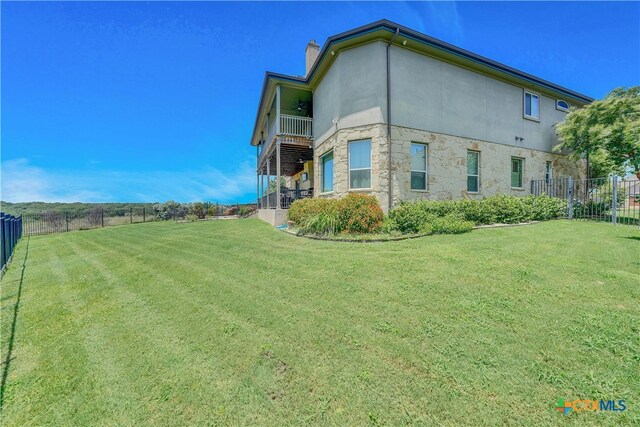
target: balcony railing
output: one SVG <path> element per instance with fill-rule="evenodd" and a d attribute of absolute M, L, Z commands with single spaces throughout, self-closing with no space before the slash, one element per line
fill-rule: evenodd
<path fill-rule="evenodd" d="M 309 117 L 304 117 L 289 115 L 280 115 L 281 126 L 280 127 L 280 134 L 282 135 L 309 138 L 313 137 L 312 128 L 313 119 Z"/>
<path fill-rule="evenodd" d="M 284 209 L 288 209 L 292 203 L 296 200 L 305 198 L 309 198 L 313 197 L 313 189 L 298 190 L 282 188 L 280 198 L 280 208 Z M 267 198 L 268 200 L 270 208 L 275 209 L 276 207 L 277 193 L 274 191 L 267 196 L 263 196 L 260 201 L 260 209 L 267 209 Z"/>
<path fill-rule="evenodd" d="M 262 164 L 264 158 L 271 148 L 273 142 L 277 136 L 285 136 L 311 139 L 313 136 L 313 118 L 281 114 L 280 117 L 280 126 L 279 133 L 274 119 L 270 124 L 268 136 L 264 146 L 260 153 L 260 164 Z"/>

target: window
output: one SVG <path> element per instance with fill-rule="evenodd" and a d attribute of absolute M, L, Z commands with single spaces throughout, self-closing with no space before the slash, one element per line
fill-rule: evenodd
<path fill-rule="evenodd" d="M 366 189 L 371 188 L 371 141 L 367 140 L 355 141 L 349 142 L 349 175 L 350 189 Z"/>
<path fill-rule="evenodd" d="M 553 176 L 552 175 L 552 162 L 548 161 L 545 164 L 545 180 L 546 180 L 548 184 L 551 179 L 552 181 Z"/>
<path fill-rule="evenodd" d="M 467 151 L 467 191 L 475 193 L 479 192 L 479 152 L 475 151 Z"/>
<path fill-rule="evenodd" d="M 511 157 L 511 187 L 516 188 L 522 188 L 523 178 L 523 159 L 521 158 Z"/>
<path fill-rule="evenodd" d="M 322 192 L 329 192 L 333 191 L 333 151 L 330 152 L 322 156 Z"/>
<path fill-rule="evenodd" d="M 538 120 L 540 115 L 539 106 L 539 95 L 535 94 L 531 92 L 525 91 L 524 94 L 524 114 L 525 118 L 529 118 L 533 119 Z"/>
<path fill-rule="evenodd" d="M 563 100 L 557 100 L 556 103 L 556 109 L 562 111 L 568 112 L 570 108 L 570 107 L 569 103 Z"/>
<path fill-rule="evenodd" d="M 427 144 L 413 143 L 411 145 L 411 190 L 427 190 Z"/>

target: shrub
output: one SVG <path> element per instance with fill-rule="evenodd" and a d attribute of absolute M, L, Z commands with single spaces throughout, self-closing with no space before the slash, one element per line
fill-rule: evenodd
<path fill-rule="evenodd" d="M 403 202 L 397 207 L 393 209 L 389 212 L 389 218 L 393 223 L 397 230 L 404 234 L 419 233 L 420 228 L 426 221 L 428 216 L 426 211 L 424 208 L 424 202 L 417 202 L 411 203 Z"/>
<path fill-rule="evenodd" d="M 373 196 L 352 193 L 338 200 L 336 205 L 335 210 L 340 232 L 348 234 L 356 234 L 375 233 L 380 231 L 384 217 L 384 214 L 378 203 L 377 199 Z"/>
<path fill-rule="evenodd" d="M 295 226 L 299 227 L 306 223 L 310 218 L 319 214 L 333 212 L 338 201 L 334 199 L 308 198 L 295 200 L 291 205 L 287 213 L 287 219 L 292 222 Z"/>
<path fill-rule="evenodd" d="M 463 215 L 459 213 L 452 213 L 442 217 L 436 217 L 426 224 L 424 224 L 430 226 L 431 230 L 434 234 L 459 234 L 471 231 L 474 226 L 474 222 L 465 220 Z"/>
<path fill-rule="evenodd" d="M 339 233 L 350 234 L 358 234 L 375 233 L 381 231 L 384 215 L 376 198 L 372 196 L 357 194 L 350 194 L 341 199 L 303 199 L 295 201 L 291 206 L 287 214 L 288 219 L 295 226 L 299 228 L 301 233 L 324 234 L 335 234 Z"/>
<path fill-rule="evenodd" d="M 388 216 L 385 216 L 383 220 L 380 232 L 387 234 L 399 234 L 400 232 L 398 228 L 398 225 L 396 221 Z"/>
<path fill-rule="evenodd" d="M 434 218 L 450 217 L 446 223 L 453 222 L 463 230 L 468 229 L 469 224 L 461 224 L 460 222 L 469 222 L 473 224 L 516 223 L 537 220 L 546 220 L 564 217 L 567 209 L 566 201 L 544 195 L 520 197 L 503 195 L 498 195 L 479 200 L 466 199 L 460 200 L 432 201 L 428 200 L 408 203 L 403 203 L 389 212 L 390 223 L 395 229 L 405 234 L 421 232 L 425 223 L 431 223 L 434 234 L 438 232 L 438 228 L 441 222 L 434 222 Z"/>
<path fill-rule="evenodd" d="M 544 194 L 539 196 L 527 196 L 523 198 L 523 200 L 526 206 L 530 211 L 530 220 L 539 221 L 561 218 L 567 214 L 567 203 L 565 200 L 548 196 Z"/>
<path fill-rule="evenodd" d="M 484 205 L 493 220 L 492 222 L 507 224 L 524 222 L 530 220 L 530 216 L 522 197 L 510 196 L 500 194 L 483 199 L 480 203 Z"/>
<path fill-rule="evenodd" d="M 300 226 L 297 234 L 333 235 L 339 231 L 339 225 L 337 215 L 334 211 L 330 211 L 317 214 L 306 219 Z"/>

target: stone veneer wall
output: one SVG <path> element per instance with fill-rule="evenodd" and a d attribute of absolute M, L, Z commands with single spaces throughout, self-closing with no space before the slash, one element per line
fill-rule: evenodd
<path fill-rule="evenodd" d="M 543 179 L 545 174 L 545 163 L 551 160 L 553 167 L 553 177 L 572 176 L 576 179 L 584 179 L 586 167 L 583 161 L 576 162 L 565 155 L 435 133 L 426 131 L 392 126 L 392 138 L 393 202 L 395 206 L 402 200 L 478 198 L 499 194 L 523 195 L 530 194 L 530 179 Z M 339 130 L 324 141 L 315 145 L 314 149 L 316 194 L 320 197 L 342 197 L 348 193 L 348 141 L 371 139 L 372 147 L 372 188 L 368 190 L 351 190 L 376 195 L 384 211 L 388 210 L 388 156 L 386 132 L 386 124 L 377 124 L 366 126 Z M 428 143 L 427 175 L 428 179 L 427 191 L 410 190 L 410 146 L 412 142 Z M 480 193 L 466 193 L 466 150 L 480 151 Z M 321 194 L 321 156 L 332 149 L 334 150 L 334 192 Z M 523 189 L 513 189 L 510 185 L 511 156 L 524 158 Z"/>

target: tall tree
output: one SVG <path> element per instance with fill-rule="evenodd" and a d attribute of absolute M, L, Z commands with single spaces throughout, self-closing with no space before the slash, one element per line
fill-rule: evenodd
<path fill-rule="evenodd" d="M 631 169 L 640 179 L 640 86 L 615 89 L 602 100 L 596 101 L 582 108 L 571 110 L 564 120 L 556 125 L 556 129 L 561 141 L 556 150 L 569 149 L 575 157 L 589 156 L 592 166 L 590 175 L 598 177 L 595 173 L 618 174 L 624 174 L 626 170 Z"/>

